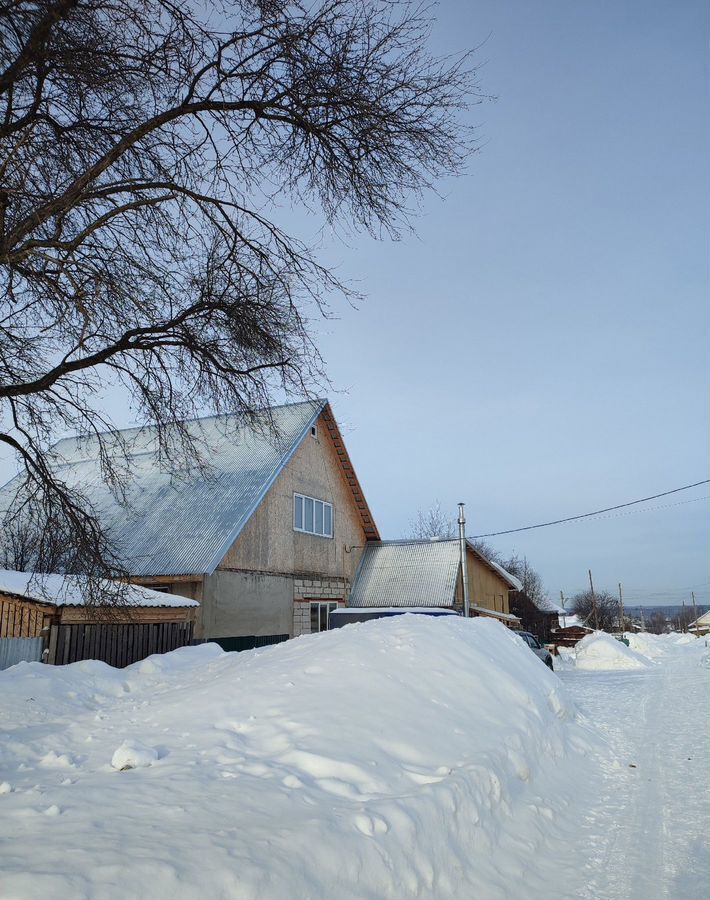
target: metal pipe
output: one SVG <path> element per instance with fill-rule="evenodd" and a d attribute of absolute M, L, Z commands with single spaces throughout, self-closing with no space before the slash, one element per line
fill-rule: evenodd
<path fill-rule="evenodd" d="M 465 526 L 464 503 L 459 503 L 459 516 L 458 520 L 459 530 L 460 557 L 461 563 L 463 594 L 463 601 L 464 617 L 468 619 L 470 612 L 469 585 L 467 563 L 466 545 Z"/>

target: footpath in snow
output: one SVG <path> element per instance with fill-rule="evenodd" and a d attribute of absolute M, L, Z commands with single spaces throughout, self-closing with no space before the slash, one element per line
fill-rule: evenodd
<path fill-rule="evenodd" d="M 3 899 L 246 898 L 250 900 L 450 898 L 695 898 L 702 879 L 707 795 L 695 787 L 692 775 L 708 771 L 701 692 L 710 670 L 700 667 L 701 645 L 663 647 L 655 659 L 635 648 L 645 662 L 635 669 L 584 668 L 584 654 L 566 659 L 559 679 L 500 623 L 406 616 L 356 625 L 248 653 L 226 654 L 213 645 L 184 649 L 118 671 L 92 661 L 59 668 L 23 663 L 0 674 L 0 895 Z M 610 647 L 591 654 L 609 661 Z"/>
<path fill-rule="evenodd" d="M 607 636 L 584 638 L 575 657 L 559 675 L 570 694 L 604 737 L 613 755 L 613 765 L 602 765 L 597 800 L 581 812 L 579 828 L 571 838 L 570 850 L 586 873 L 587 886 L 571 895 L 592 900 L 696 900 L 710 896 L 710 651 L 702 641 L 688 635 L 628 635 L 631 645 L 628 649 Z"/>

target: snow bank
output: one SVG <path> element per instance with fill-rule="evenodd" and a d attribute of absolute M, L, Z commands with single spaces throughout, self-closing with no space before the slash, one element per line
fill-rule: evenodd
<path fill-rule="evenodd" d="M 648 633 L 628 633 L 624 635 L 629 642 L 629 647 L 636 652 L 641 654 L 651 659 L 659 659 L 667 655 L 670 646 L 666 635 L 656 635 Z"/>
<path fill-rule="evenodd" d="M 606 750 L 569 700 L 563 685 L 515 635 L 493 620 L 406 616 L 358 624 L 241 654 L 224 653 L 213 645 L 184 649 L 119 670 L 94 662 L 56 668 L 27 663 L 0 673 L 0 713 L 9 738 L 0 744 L 0 844 L 3 848 L 3 897 L 63 900 L 82 898 L 168 897 L 179 900 L 201 896 L 244 900 L 483 897 L 489 900 L 514 896 L 545 896 L 551 879 L 583 877 L 572 862 L 564 872 L 564 847 Z M 117 772 L 139 758 L 150 765 Z M 552 860 L 554 872 L 541 870 L 541 859 Z"/>
<path fill-rule="evenodd" d="M 640 669 L 653 665 L 649 658 L 637 652 L 610 635 L 602 632 L 596 632 L 585 637 L 575 645 L 575 665 L 577 669 L 592 670 Z"/>

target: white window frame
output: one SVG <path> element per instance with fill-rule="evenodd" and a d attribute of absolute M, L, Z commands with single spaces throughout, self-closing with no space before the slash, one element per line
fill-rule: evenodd
<path fill-rule="evenodd" d="M 332 504 L 323 500 L 294 492 L 293 499 L 293 527 L 294 531 L 328 539 L 332 539 L 334 534 L 334 509 Z M 306 501 L 310 501 L 313 507 L 313 529 L 306 528 Z M 316 504 L 321 504 L 321 518 L 323 526 L 323 532 L 319 532 L 315 530 L 316 515 Z M 330 531 L 325 533 L 326 509 L 330 509 Z M 297 525 L 297 506 L 299 499 L 301 506 L 301 525 Z"/>
<path fill-rule="evenodd" d="M 326 626 L 325 630 L 328 630 L 330 613 L 339 607 L 339 603 L 335 600 L 309 600 L 309 626 L 311 629 L 311 633 L 320 633 L 320 613 L 321 607 L 325 606 L 327 610 L 326 615 Z M 312 628 L 312 618 L 313 607 L 318 607 L 318 629 L 314 632 Z"/>

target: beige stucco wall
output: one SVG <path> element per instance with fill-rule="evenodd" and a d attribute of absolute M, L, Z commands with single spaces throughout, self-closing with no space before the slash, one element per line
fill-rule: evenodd
<path fill-rule="evenodd" d="M 351 493 L 324 423 L 319 420 L 317 438 L 307 435 L 271 488 L 220 565 L 219 569 L 342 577 L 351 581 L 358 563 L 365 536 Z M 333 504 L 333 539 L 293 531 L 293 495 L 295 491 Z"/>
<path fill-rule="evenodd" d="M 195 638 L 221 638 L 251 635 L 259 636 L 293 634 L 293 579 L 285 576 L 263 575 L 219 570 L 205 578 L 202 601 L 196 623 Z"/>

